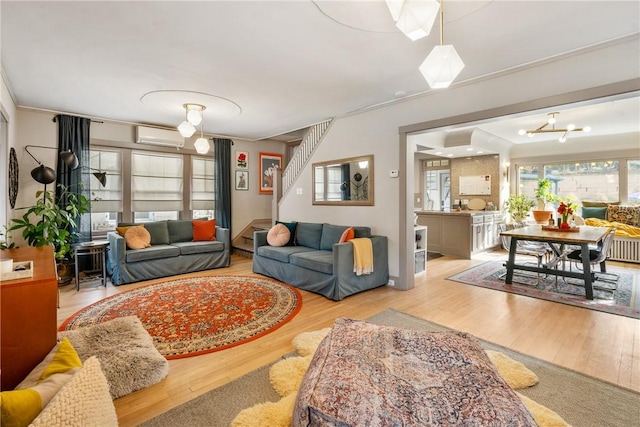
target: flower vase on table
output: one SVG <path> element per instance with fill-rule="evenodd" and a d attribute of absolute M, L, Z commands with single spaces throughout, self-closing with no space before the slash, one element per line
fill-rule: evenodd
<path fill-rule="evenodd" d="M 566 204 L 565 202 L 561 202 L 557 210 L 558 213 L 561 217 L 561 222 L 558 228 L 565 229 L 572 228 L 568 222 L 568 217 L 573 214 L 573 206 L 570 204 Z"/>

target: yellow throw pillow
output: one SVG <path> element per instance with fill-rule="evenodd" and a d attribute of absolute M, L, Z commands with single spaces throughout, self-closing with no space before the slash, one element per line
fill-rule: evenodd
<path fill-rule="evenodd" d="M 37 384 L 29 388 L 0 392 L 0 426 L 9 427 L 28 426 L 51 400 L 62 386 L 68 382 L 82 365 L 79 357 L 66 337 L 51 351 L 52 355 L 51 361 L 42 371 Z M 34 369 L 41 369 L 40 365 Z"/>

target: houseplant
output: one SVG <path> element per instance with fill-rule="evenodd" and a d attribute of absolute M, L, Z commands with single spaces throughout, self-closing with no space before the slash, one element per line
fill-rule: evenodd
<path fill-rule="evenodd" d="M 77 234 L 73 231 L 77 226 L 77 218 L 81 215 L 90 211 L 90 203 L 88 198 L 81 194 L 71 191 L 62 184 L 57 184 L 61 194 L 60 198 L 64 203 L 56 203 L 55 192 L 38 190 L 35 195 L 36 203 L 30 207 L 18 208 L 26 211 L 21 218 L 14 218 L 8 231 L 21 231 L 22 236 L 30 246 L 38 246 L 53 245 L 59 276 L 61 282 L 70 281 L 71 274 L 69 269 L 73 241 Z"/>
<path fill-rule="evenodd" d="M 521 221 L 527 216 L 529 211 L 535 204 L 533 199 L 523 194 L 519 194 L 515 195 L 510 195 L 508 199 L 505 203 L 505 209 L 511 216 L 512 220 L 517 221 Z"/>
<path fill-rule="evenodd" d="M 536 223 L 543 224 L 547 224 L 553 213 L 552 209 L 547 210 L 546 205 L 557 200 L 557 197 L 551 191 L 551 181 L 545 178 L 538 179 L 538 186 L 534 192 L 537 203 L 537 209 L 531 211 Z"/>

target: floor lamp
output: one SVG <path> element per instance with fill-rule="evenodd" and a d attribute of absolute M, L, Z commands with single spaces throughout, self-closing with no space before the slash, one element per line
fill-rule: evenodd
<path fill-rule="evenodd" d="M 33 145 L 26 145 L 25 150 L 39 165 L 31 171 L 31 175 L 34 180 L 39 183 L 44 184 L 44 189 L 43 198 L 46 198 L 46 186 L 56 180 L 57 176 L 56 172 L 51 168 L 44 165 L 29 151 L 28 147 L 36 148 L 40 148 L 58 150 L 56 147 L 41 146 Z M 79 165 L 79 161 L 76 155 L 70 150 L 66 151 L 60 152 L 60 157 L 67 166 L 72 170 L 77 169 Z"/>

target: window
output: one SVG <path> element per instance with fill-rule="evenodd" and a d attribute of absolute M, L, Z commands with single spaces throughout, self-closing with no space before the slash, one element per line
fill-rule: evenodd
<path fill-rule="evenodd" d="M 628 160 L 627 163 L 628 201 L 629 204 L 636 205 L 640 205 L 640 160 Z"/>
<path fill-rule="evenodd" d="M 544 165 L 544 176 L 552 182 L 552 191 L 563 199 L 571 195 L 576 196 L 579 201 L 585 199 L 590 200 L 613 201 L 619 200 L 619 162 L 616 160 L 608 160 L 604 161 L 580 162 L 550 165 Z"/>
<path fill-rule="evenodd" d="M 183 156 L 178 154 L 171 154 L 137 151 L 132 151 L 131 167 L 131 208 L 135 213 L 135 220 L 139 222 L 169 219 L 177 219 L 179 211 L 183 210 Z"/>
<path fill-rule="evenodd" d="M 101 149 L 92 149 L 90 153 L 90 172 L 105 172 L 107 175 L 106 185 L 103 187 L 94 175 L 90 174 L 91 210 L 91 219 L 92 233 L 101 234 L 111 230 L 115 230 L 118 220 L 118 213 L 122 212 L 123 208 L 122 195 L 122 155 L 120 151 L 112 151 Z"/>
<path fill-rule="evenodd" d="M 193 156 L 192 161 L 191 188 L 191 207 L 193 218 L 214 218 L 215 189 L 214 168 L 214 162 L 213 158 L 197 157 Z"/>

